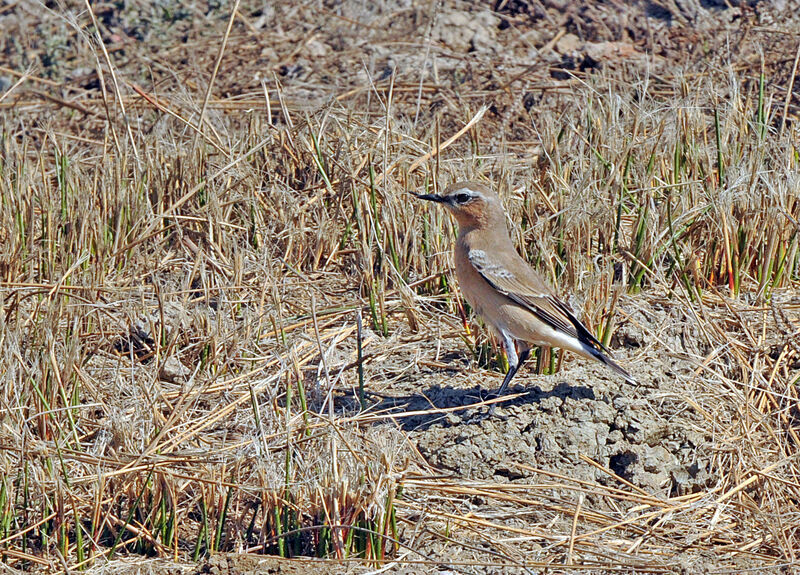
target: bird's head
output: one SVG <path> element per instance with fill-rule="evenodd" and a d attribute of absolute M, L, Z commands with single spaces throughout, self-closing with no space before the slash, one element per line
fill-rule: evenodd
<path fill-rule="evenodd" d="M 483 228 L 499 224 L 504 225 L 504 214 L 501 202 L 497 194 L 484 184 L 476 181 L 461 181 L 451 185 L 440 194 L 419 194 L 410 192 L 415 196 L 421 199 L 441 203 L 453 214 L 462 229 Z"/>

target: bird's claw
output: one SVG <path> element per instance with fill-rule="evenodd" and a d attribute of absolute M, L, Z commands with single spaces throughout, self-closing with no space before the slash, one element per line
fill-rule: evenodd
<path fill-rule="evenodd" d="M 507 421 L 509 417 L 506 415 L 499 415 L 495 413 L 496 405 L 498 404 L 492 404 L 487 411 L 478 413 L 466 420 L 466 424 L 479 424 L 488 419 L 493 418 L 498 419 L 501 421 Z M 491 399 L 494 397 L 490 397 L 487 399 Z"/>

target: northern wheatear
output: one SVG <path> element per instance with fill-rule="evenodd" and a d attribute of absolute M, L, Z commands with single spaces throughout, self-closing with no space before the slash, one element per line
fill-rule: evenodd
<path fill-rule="evenodd" d="M 630 383 L 635 383 L 634 379 L 608 356 L 608 351 L 574 315 L 569 306 L 557 298 L 553 291 L 541 277 L 516 251 L 507 230 L 505 213 L 499 197 L 487 186 L 477 181 L 462 181 L 449 186 L 441 195 L 411 193 L 421 199 L 441 203 L 457 219 L 459 230 L 454 253 L 456 274 L 463 296 L 490 328 L 502 341 L 508 359 L 509 369 L 496 395 L 501 396 L 518 369 L 528 357 L 532 345 L 558 347 L 601 362 L 622 376 Z"/>

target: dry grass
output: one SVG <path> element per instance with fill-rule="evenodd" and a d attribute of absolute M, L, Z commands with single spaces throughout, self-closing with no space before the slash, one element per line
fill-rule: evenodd
<path fill-rule="evenodd" d="M 0 471 L 0 558 L 17 569 L 73 570 L 100 567 L 112 556 L 152 555 L 187 560 L 223 550 L 366 559 L 370 564 L 447 565 L 464 573 L 499 564 L 531 571 L 552 565 L 584 571 L 673 572 L 687 556 L 760 566 L 795 563 L 800 523 L 797 407 L 800 263 L 796 128 L 783 120 L 787 86 L 749 67 L 709 67 L 697 74 L 653 75 L 622 69 L 573 74 L 572 80 L 526 79 L 530 87 L 545 83 L 541 106 L 524 110 L 517 96 L 406 78 L 351 80 L 322 105 L 307 105 L 273 76 L 242 97 L 221 98 L 188 83 L 146 88 L 85 27 L 73 50 L 94 59 L 100 86 L 62 96 L 47 91 L 60 82 L 26 72 L 0 95 Z M 463 177 L 490 178 L 505 199 L 516 240 L 532 263 L 566 290 L 579 294 L 586 320 L 605 340 L 645 302 L 669 308 L 675 321 L 693 325 L 695 351 L 678 357 L 691 368 L 677 378 L 686 391 L 676 401 L 699 416 L 701 431 L 714 436 L 713 484 L 707 489 L 667 497 L 628 482 L 586 457 L 609 481 L 587 482 L 517 461 L 530 482 L 492 483 L 442 476 L 419 455 L 409 434 L 390 422 L 405 415 L 377 411 L 372 382 L 419 376 L 395 356 L 399 348 L 436 349 L 444 334 L 486 364 L 487 337 L 468 320 L 449 269 L 453 225 L 444 214 L 410 202 L 404 190 L 438 186 Z M 650 342 L 634 359 L 650 362 L 665 352 L 656 326 L 643 326 Z M 214 81 L 235 88 L 240 74 L 229 60 Z M 234 54 L 253 22 L 244 15 L 227 47 Z M 208 35 L 221 42 L 230 11 Z M 441 145 L 475 120 L 452 145 Z M 499 107 L 481 115 L 484 101 Z"/>

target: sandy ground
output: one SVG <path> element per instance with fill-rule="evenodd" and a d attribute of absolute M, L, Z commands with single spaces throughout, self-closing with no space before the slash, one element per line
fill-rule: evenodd
<path fill-rule="evenodd" d="M 494 418 L 475 420 L 481 409 L 450 410 L 478 402 L 499 386 L 503 376 L 496 367 L 475 365 L 463 340 L 438 336 L 452 328 L 429 319 L 417 335 L 398 320 L 389 339 L 368 348 L 365 367 L 372 412 L 398 415 L 372 425 L 406 437 L 429 474 L 439 483 L 469 486 L 552 484 L 543 505 L 525 508 L 512 500 L 504 503 L 480 493 L 454 496 L 440 506 L 457 514 L 488 518 L 509 527 L 570 534 L 571 516 L 558 510 L 573 509 L 579 496 L 563 478 L 672 499 L 714 488 L 720 461 L 732 451 L 715 436 L 714 415 L 697 406 L 713 404 L 713 389 L 698 377 L 696 365 L 686 359 L 707 356 L 709 345 L 680 303 L 623 295 L 612 350 L 639 383 L 631 385 L 587 360 L 568 357 L 557 375 L 536 375 L 532 360 L 513 381 L 510 400 L 501 403 Z M 330 98 L 398 73 L 412 87 L 421 78 L 412 71 L 423 62 L 424 78 L 448 86 L 441 96 L 426 94 L 421 113 L 413 97 L 397 105 L 407 121 L 430 118 L 431 110 L 448 104 L 448 98 L 492 102 L 485 137 L 514 147 L 521 155 L 536 152 L 532 124 L 518 121 L 532 106 L 556 107 L 561 96 L 536 87 L 543 82 L 556 84 L 577 74 L 588 80 L 592 72 L 625 69 L 635 76 L 667 74 L 701 65 L 715 65 L 722 46 L 736 62 L 755 62 L 751 44 L 730 42 L 741 37 L 739 22 L 747 19 L 765 26 L 780 20 L 780 2 L 771 11 L 764 3 L 648 2 L 627 9 L 616 3 L 496 1 L 493 12 L 480 3 L 348 2 L 322 3 L 314 21 L 314 6 L 293 7 L 289 2 L 242 7 L 241 35 L 228 51 L 231 59 L 245 64 L 224 69 L 216 85 L 220 93 L 257 92 L 260 75 L 279 78 L 293 108 L 312 110 Z M 459 564 L 509 550 L 534 557 L 547 551 L 547 540 L 498 538 L 477 550 L 447 543 L 447 539 L 415 532 L 414 521 L 425 516 L 426 479 L 414 474 L 405 490 L 407 501 L 422 507 L 405 509 L 404 537 L 437 561 L 437 565 L 390 567 L 391 572 L 524 572 L 523 568 Z M 196 43 L 218 38 L 226 11 L 211 12 L 216 27 L 204 29 L 203 20 L 180 3 L 187 16 L 168 22 L 142 5 L 120 13 L 109 5 L 97 9 L 99 16 L 120 47 L 119 59 L 159 39 L 187 37 Z M 107 572 L 137 574 L 337 573 L 370 571 L 371 566 L 281 560 L 250 555 L 218 554 L 197 565 L 144 559 L 108 564 Z M 759 558 L 729 556 L 719 562 L 711 544 L 680 552 L 681 532 L 674 531 L 671 551 L 655 562 L 660 572 L 705 573 L 717 568 L 758 567 Z M 213 55 L 177 49 L 163 56 L 177 70 L 206 69 Z M 584 510 L 609 516 L 635 504 L 590 494 L 580 501 Z M 44 68 L 54 78 L 92 87 L 92 68 L 83 65 L 71 69 Z M 771 36 L 762 43 L 777 74 L 789 66 Z M 531 65 L 542 68 L 522 86 L 507 83 Z M 30 15 L 11 8 L 0 19 L 32 22 Z M 346 392 L 337 399 L 344 412 L 354 404 Z M 604 572 L 588 565 L 580 573 Z M 554 572 L 579 572 L 560 565 Z M 155 63 L 156 76 L 168 75 Z"/>

